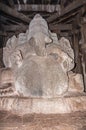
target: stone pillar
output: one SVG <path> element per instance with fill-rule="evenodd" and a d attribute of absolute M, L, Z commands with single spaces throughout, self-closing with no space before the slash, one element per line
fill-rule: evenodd
<path fill-rule="evenodd" d="M 74 30 L 73 35 L 73 45 L 74 49 L 75 61 L 75 65 L 76 63 L 74 70 L 75 73 L 79 73 L 82 74 L 82 69 L 80 56 L 79 45 L 79 34 L 77 30 Z"/>
<path fill-rule="evenodd" d="M 3 36 L 0 36 L 0 68 L 3 67 Z"/>
<path fill-rule="evenodd" d="M 81 29 L 82 41 L 81 47 L 80 50 L 81 48 L 82 59 L 83 73 L 84 82 L 85 90 L 86 93 L 86 22 L 81 25 Z"/>

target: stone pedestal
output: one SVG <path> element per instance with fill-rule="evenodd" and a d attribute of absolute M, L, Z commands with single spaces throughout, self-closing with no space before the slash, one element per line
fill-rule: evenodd
<path fill-rule="evenodd" d="M 69 97 L 68 95 L 63 98 L 51 99 L 39 99 L 21 98 L 17 98 L 12 97 L 6 98 L 7 97 L 0 98 L 0 130 L 86 130 L 86 96 L 84 95 L 80 95 L 71 94 L 74 96 Z"/>
<path fill-rule="evenodd" d="M 20 98 L 16 97 L 8 97 L 8 98 L 6 97 L 0 98 L 0 110 L 9 111 L 9 112 L 14 113 L 18 115 L 33 114 L 33 113 L 40 114 L 38 113 L 45 114 L 56 114 L 60 113 L 58 114 L 69 113 L 79 111 L 84 112 L 82 111 L 86 111 L 86 95 L 84 94 L 77 94 L 79 93 L 75 94 L 71 93 L 72 94 L 67 95 L 64 97 L 53 98 L 49 99 L 37 98 L 26 98 L 18 97 Z"/>

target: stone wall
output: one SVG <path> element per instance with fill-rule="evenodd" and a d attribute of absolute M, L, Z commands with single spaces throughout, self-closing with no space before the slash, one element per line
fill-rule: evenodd
<path fill-rule="evenodd" d="M 4 49 L 0 48 L 0 68 L 3 67 L 3 59 L 2 61 L 3 57 L 3 50 Z"/>

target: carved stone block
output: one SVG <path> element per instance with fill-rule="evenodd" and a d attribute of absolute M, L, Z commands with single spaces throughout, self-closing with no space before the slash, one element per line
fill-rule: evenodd
<path fill-rule="evenodd" d="M 62 37 L 59 41 L 56 34 L 50 32 L 48 28 L 47 22 L 38 14 L 34 16 L 34 17 L 30 23 L 29 28 L 26 32 L 26 33 L 20 33 L 17 39 L 16 36 L 14 36 L 8 40 L 6 46 L 3 50 L 3 60 L 6 67 L 11 67 L 12 71 L 13 71 L 14 81 L 15 90 L 18 94 L 18 95 L 26 97 L 35 97 L 52 98 L 60 96 L 64 96 L 70 89 L 74 87 L 75 88 L 76 86 L 74 83 L 75 80 L 77 84 L 78 83 L 77 78 L 77 76 L 69 75 L 68 77 L 68 73 L 74 66 L 74 54 L 69 41 L 67 39 L 63 38 Z M 83 86 L 80 81 L 78 86 Z M 71 89 L 75 91 L 76 91 L 76 89 Z M 78 87 L 81 88 L 83 87 Z"/>

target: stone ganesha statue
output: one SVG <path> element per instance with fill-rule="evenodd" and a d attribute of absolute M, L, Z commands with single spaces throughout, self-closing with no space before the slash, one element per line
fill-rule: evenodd
<path fill-rule="evenodd" d="M 18 40 L 22 38 L 19 38 L 21 35 L 23 40 L 23 33 L 17 38 L 18 37 L 14 36 L 8 40 L 6 46 L 3 50 L 3 59 L 4 63 L 7 68 L 11 68 L 14 78 L 14 83 L 15 91 L 20 95 L 30 97 L 42 97 L 47 98 L 62 96 L 67 92 L 69 88 L 68 77 L 68 73 L 74 66 L 74 56 L 73 51 L 68 40 L 64 38 L 60 38 L 62 39 L 59 41 L 54 40 L 54 34 L 49 31 L 47 23 L 39 14 L 37 14 L 30 23 L 29 28 L 25 34 L 24 33 L 24 38 L 25 42 L 23 41 L 22 43 Z M 55 33 L 55 35 L 55 40 L 57 37 Z M 26 35 L 26 39 L 25 37 Z"/>

